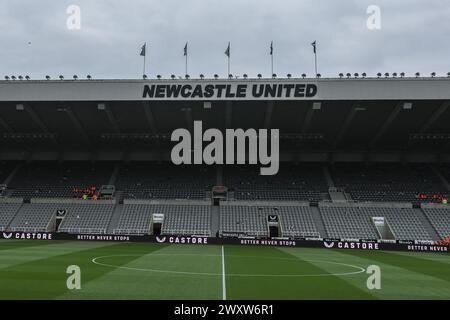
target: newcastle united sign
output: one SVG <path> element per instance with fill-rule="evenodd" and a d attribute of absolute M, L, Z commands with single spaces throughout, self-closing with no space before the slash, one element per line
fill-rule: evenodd
<path fill-rule="evenodd" d="M 143 86 L 142 98 L 154 100 L 177 100 L 181 99 L 204 100 L 224 100 L 228 99 L 235 100 L 253 100 L 262 99 L 266 100 L 307 99 L 312 99 L 316 97 L 318 93 L 318 88 L 316 84 L 310 83 L 238 83 L 234 82 L 230 83 L 224 83 L 206 82 L 204 83 L 187 83 L 175 84 L 171 83 L 151 84 L 147 84 Z"/>

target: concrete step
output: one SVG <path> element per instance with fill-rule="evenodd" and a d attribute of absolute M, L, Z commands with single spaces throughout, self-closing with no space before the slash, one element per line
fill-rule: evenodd
<path fill-rule="evenodd" d="M 313 217 L 316 228 L 320 235 L 320 237 L 325 238 L 327 237 L 327 233 L 325 228 L 321 214 L 318 208 L 316 207 L 311 207 L 311 208 L 313 212 Z"/>
<path fill-rule="evenodd" d="M 5 230 L 10 230 L 10 228 L 17 219 L 19 215 L 19 213 L 22 209 L 23 205 L 22 203 L 21 205 L 18 209 L 8 225 L 9 226 L 6 226 Z"/>
<path fill-rule="evenodd" d="M 418 215 L 422 223 L 422 224 L 431 237 L 432 240 L 441 240 L 439 235 L 435 229 L 432 225 L 431 221 L 429 219 L 421 209 L 416 209 L 418 213 Z"/>
<path fill-rule="evenodd" d="M 122 204 L 117 204 L 114 209 L 113 214 L 111 218 L 110 222 L 107 228 L 107 234 L 113 234 L 114 229 L 116 229 L 117 228 L 124 205 Z"/>
<path fill-rule="evenodd" d="M 211 232 L 211 236 L 214 237 L 217 235 L 220 227 L 220 217 L 219 206 L 212 206 L 211 209 L 211 228 L 210 226 Z"/>

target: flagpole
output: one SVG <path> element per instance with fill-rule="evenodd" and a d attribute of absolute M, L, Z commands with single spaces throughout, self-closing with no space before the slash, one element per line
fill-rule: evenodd
<path fill-rule="evenodd" d="M 185 75 L 189 74 L 188 73 L 188 54 L 186 50 L 185 61 Z"/>
<path fill-rule="evenodd" d="M 229 41 L 228 46 L 228 70 L 227 79 L 231 73 L 230 68 L 231 51 L 231 46 Z"/>
<path fill-rule="evenodd" d="M 274 73 L 273 62 L 273 52 L 272 50 L 271 59 L 271 77 L 272 77 Z"/>
<path fill-rule="evenodd" d="M 314 48 L 315 62 L 315 76 L 317 77 L 318 72 L 317 61 L 317 45 L 315 40 L 314 44 Z"/>
<path fill-rule="evenodd" d="M 315 73 L 316 77 L 318 73 L 317 66 L 317 54 L 315 51 Z"/>
<path fill-rule="evenodd" d="M 146 51 L 144 54 L 143 70 L 143 75 L 147 74 L 145 73 L 146 69 Z"/>

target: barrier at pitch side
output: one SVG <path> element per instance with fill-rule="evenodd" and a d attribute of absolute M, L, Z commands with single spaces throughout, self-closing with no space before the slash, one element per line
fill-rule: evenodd
<path fill-rule="evenodd" d="M 5 231 L 0 233 L 0 239 L 11 240 L 40 240 L 44 241 L 61 240 L 88 241 L 123 242 L 141 242 L 167 244 L 217 245 L 265 246 L 276 247 L 323 248 L 327 249 L 354 250 L 365 250 L 372 251 L 385 250 L 406 251 L 427 252 L 450 253 L 450 245 L 437 244 L 433 241 L 393 240 L 356 240 L 328 239 L 316 240 L 318 239 L 263 239 L 241 238 L 221 238 L 197 236 L 188 236 L 166 235 L 157 236 L 151 235 L 117 235 L 95 234 L 75 234 L 43 232 L 9 232 Z"/>

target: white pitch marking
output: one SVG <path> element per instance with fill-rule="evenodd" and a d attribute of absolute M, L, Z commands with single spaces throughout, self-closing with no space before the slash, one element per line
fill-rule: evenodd
<path fill-rule="evenodd" d="M 225 263 L 224 252 L 224 248 L 223 244 L 221 249 L 222 265 L 222 296 L 223 300 L 226 300 L 226 286 Z"/>
<path fill-rule="evenodd" d="M 237 277 L 316 277 L 339 276 L 348 276 L 366 272 L 364 268 L 354 265 L 330 261 L 312 260 L 303 260 L 306 262 L 315 262 L 332 264 L 350 267 L 358 270 L 353 272 L 335 273 L 313 274 L 229 274 L 226 276 Z M 96 260 L 107 258 L 125 256 L 139 256 L 137 255 L 117 255 L 101 256 L 93 258 L 91 261 L 95 264 L 103 266 L 121 269 L 138 271 L 171 274 L 190 275 L 213 276 L 221 276 L 223 273 L 206 273 L 196 272 L 176 271 L 155 269 L 143 268 L 138 268 L 113 265 L 99 262 Z M 288 258 L 269 257 L 251 256 L 241 256 L 231 255 L 228 257 L 253 258 L 258 258 L 280 260 L 300 261 L 298 259 Z M 184 254 L 153 254 L 150 256 L 205 256 L 216 257 L 220 255 Z"/>

